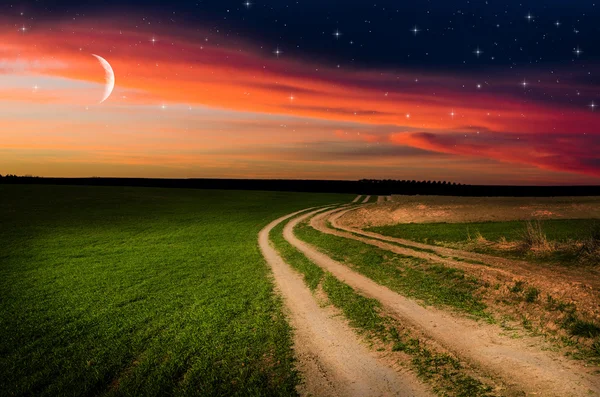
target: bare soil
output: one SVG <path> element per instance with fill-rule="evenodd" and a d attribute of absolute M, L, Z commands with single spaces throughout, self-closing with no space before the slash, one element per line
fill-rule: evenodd
<path fill-rule="evenodd" d="M 402 223 L 432 223 L 443 222 L 452 223 L 544 219 L 587 219 L 591 218 L 600 219 L 600 197 L 523 198 L 488 198 L 429 196 L 393 196 L 392 201 L 362 207 L 344 216 L 343 224 L 362 229 L 367 227 L 391 225 Z"/>
<path fill-rule="evenodd" d="M 298 368 L 304 377 L 304 382 L 299 391 L 301 395 L 326 396 L 427 396 L 431 395 L 427 388 L 419 382 L 412 373 L 400 373 L 386 365 L 360 341 L 355 333 L 348 325 L 331 307 L 321 307 L 317 302 L 300 275 L 287 264 L 283 260 L 269 243 L 269 233 L 274 226 L 296 214 L 292 214 L 273 221 L 259 233 L 259 246 L 267 262 L 272 269 L 277 287 L 283 298 L 294 333 L 294 347 L 298 360 Z"/>
<path fill-rule="evenodd" d="M 590 369 L 585 367 L 580 363 L 569 360 L 560 354 L 539 349 L 543 344 L 540 337 L 523 336 L 517 340 L 507 336 L 499 326 L 481 323 L 433 308 L 424 308 L 414 301 L 406 298 L 335 261 L 294 236 L 292 227 L 313 214 L 306 214 L 295 219 L 287 225 L 284 231 L 284 237 L 314 262 L 366 296 L 379 300 L 386 309 L 401 321 L 406 321 L 412 324 L 456 355 L 465 359 L 492 377 L 496 376 L 503 380 L 506 387 L 512 393 L 521 390 L 527 393 L 551 396 L 575 396 L 600 394 L 600 378 L 590 374 Z M 321 232 L 336 234 L 341 233 L 352 236 L 350 233 L 333 231 L 325 226 L 324 218 L 337 210 L 333 210 L 316 217 L 311 224 Z M 362 237 L 351 237 L 362 241 Z"/>

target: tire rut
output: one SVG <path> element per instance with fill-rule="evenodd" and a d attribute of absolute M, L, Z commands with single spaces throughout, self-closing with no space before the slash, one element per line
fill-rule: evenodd
<path fill-rule="evenodd" d="M 406 321 L 421 330 L 426 335 L 492 377 L 498 377 L 503 380 L 508 389 L 514 391 L 522 390 L 528 393 L 550 396 L 575 396 L 600 394 L 599 379 L 590 375 L 578 365 L 558 354 L 539 350 L 536 346 L 540 341 L 531 337 L 515 339 L 502 335 L 499 327 L 459 317 L 435 308 L 425 308 L 416 303 L 337 262 L 308 244 L 298 239 L 293 232 L 294 226 L 318 212 L 314 211 L 297 217 L 284 227 L 284 237 L 313 262 L 331 273 L 336 277 L 367 296 L 379 300 L 386 309 L 401 321 Z M 339 208 L 319 215 L 322 220 Z M 339 235 L 327 229 L 318 228 L 322 232 Z M 363 240 L 359 237 L 350 235 L 354 239 Z"/>
<path fill-rule="evenodd" d="M 276 219 L 260 231 L 258 241 L 261 252 L 272 270 L 277 289 L 282 296 L 291 325 L 294 329 L 294 347 L 298 361 L 298 368 L 303 375 L 304 383 L 298 388 L 301 395 L 330 396 L 431 396 L 429 390 L 410 373 L 399 373 L 381 362 L 358 338 L 356 334 L 336 313 L 332 307 L 320 307 L 311 292 L 305 284 L 303 278 L 287 264 L 270 244 L 269 233 L 278 224 L 302 212 L 301 211 Z"/>

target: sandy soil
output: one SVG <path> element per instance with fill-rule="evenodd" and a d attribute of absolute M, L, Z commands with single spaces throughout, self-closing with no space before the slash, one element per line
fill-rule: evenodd
<path fill-rule="evenodd" d="M 386 196 L 378 196 L 377 203 L 382 203 L 386 201 Z"/>
<path fill-rule="evenodd" d="M 600 218 L 600 197 L 525 198 L 483 198 L 461 197 L 423 196 L 393 196 L 393 201 L 377 206 L 366 206 L 346 215 L 343 220 L 346 225 L 359 228 L 407 223 L 423 223 L 446 222 L 450 223 L 541 219 L 557 219 Z"/>
<path fill-rule="evenodd" d="M 296 214 L 290 214 L 272 222 L 259 233 L 259 246 L 266 260 L 271 267 L 277 287 L 283 298 L 294 333 L 294 347 L 298 360 L 298 367 L 305 381 L 299 391 L 301 395 L 324 396 L 428 396 L 432 394 L 410 373 L 399 373 L 381 362 L 358 338 L 354 331 L 335 312 L 331 307 L 320 307 L 300 275 L 287 264 L 283 260 L 269 243 L 269 233 L 274 226 Z"/>
<path fill-rule="evenodd" d="M 293 233 L 293 226 L 312 215 L 311 213 L 298 217 L 287 225 L 284 231 L 284 237 L 314 262 L 365 295 L 379 300 L 386 309 L 400 320 L 409 322 L 420 329 L 427 335 L 455 354 L 482 369 L 487 375 L 500 377 L 511 392 L 522 390 L 528 393 L 549 396 L 575 396 L 600 394 L 600 379 L 591 375 L 579 364 L 566 359 L 561 354 L 539 350 L 540 340 L 532 337 L 514 339 L 504 335 L 499 327 L 469 320 L 432 308 L 425 308 L 335 261 L 295 237 Z M 313 223 L 321 232 L 331 232 L 315 223 L 326 218 L 333 210 L 319 216 Z"/>

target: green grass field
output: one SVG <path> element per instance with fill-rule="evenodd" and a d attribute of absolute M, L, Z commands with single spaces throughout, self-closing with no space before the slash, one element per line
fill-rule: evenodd
<path fill-rule="evenodd" d="M 262 192 L 214 191 L 172 189 L 1 185 L 0 190 L 0 389 L 3 395 L 141 395 L 294 395 L 298 378 L 293 368 L 290 329 L 281 312 L 281 304 L 274 292 L 268 269 L 257 246 L 257 234 L 264 225 L 279 216 L 310 206 L 349 201 L 355 196 Z"/>

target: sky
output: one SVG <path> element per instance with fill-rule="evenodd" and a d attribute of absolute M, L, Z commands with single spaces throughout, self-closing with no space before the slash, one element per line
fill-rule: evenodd
<path fill-rule="evenodd" d="M 0 3 L 0 174 L 77 177 L 252 178 L 445 180 L 458 183 L 535 185 L 600 184 L 600 0 L 494 1 L 334 1 L 320 0 L 92 1 L 42 0 Z M 104 67 L 92 54 L 102 57 L 111 65 L 115 78 L 115 88 L 103 102 L 106 86 Z"/>

